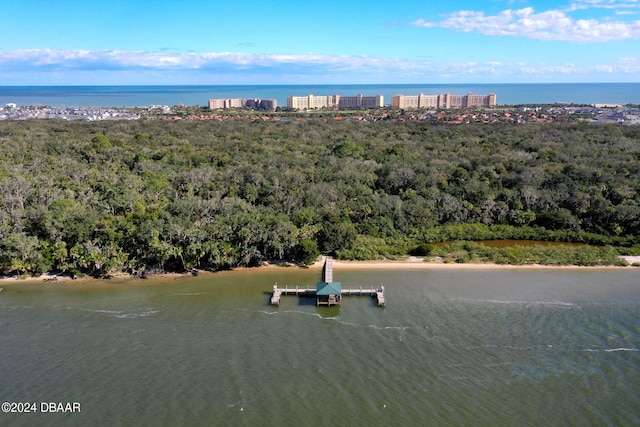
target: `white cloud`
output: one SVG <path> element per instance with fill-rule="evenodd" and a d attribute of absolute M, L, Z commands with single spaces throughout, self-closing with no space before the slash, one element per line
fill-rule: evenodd
<path fill-rule="evenodd" d="M 437 27 L 445 28 L 463 32 L 476 32 L 487 35 L 496 36 L 515 36 L 547 41 L 567 41 L 583 43 L 604 42 L 617 40 L 640 39 L 640 20 L 632 21 L 615 21 L 608 19 L 601 20 L 595 19 L 575 19 L 570 16 L 570 12 L 589 8 L 599 8 L 616 9 L 620 12 L 628 13 L 630 8 L 638 8 L 640 5 L 634 0 L 621 1 L 609 0 L 582 0 L 574 3 L 568 10 L 554 9 L 541 12 L 537 12 L 531 7 L 514 10 L 505 10 L 495 15 L 487 15 L 483 12 L 463 10 L 446 15 L 440 22 L 429 22 L 421 19 L 414 22 L 415 26 L 430 28 Z"/>
<path fill-rule="evenodd" d="M 575 0 L 567 9 L 567 11 L 581 10 L 595 8 L 615 10 L 634 9 L 640 8 L 640 3 L 636 0 Z"/>
<path fill-rule="evenodd" d="M 442 81 L 468 82 L 528 80 L 533 77 L 541 81 L 552 79 L 598 81 L 597 75 L 607 79 L 614 75 L 618 81 L 637 80 L 640 75 L 640 60 L 631 56 L 620 59 L 616 62 L 585 66 L 574 64 L 544 64 L 492 61 L 444 62 L 363 56 L 304 54 L 253 54 L 237 52 L 181 53 L 126 51 L 44 50 L 0 51 L 0 79 L 7 84 L 23 84 L 27 75 L 32 81 L 53 84 L 52 79 L 57 78 L 54 84 L 107 84 L 131 81 L 137 84 L 174 84 L 178 82 L 185 84 L 246 84 L 260 82 L 265 84 L 308 83 L 370 83 Z"/>
<path fill-rule="evenodd" d="M 131 69 L 205 69 L 219 67 L 223 67 L 227 69 L 242 68 L 246 66 L 277 67 L 288 64 L 315 64 L 330 65 L 339 62 L 338 57 L 309 54 L 254 54 L 227 52 L 199 53 L 178 53 L 127 51 L 100 51 L 36 49 L 4 52 L 0 51 L 0 64 L 3 68 L 22 67 L 31 69 L 35 68 L 68 69 L 87 69 L 104 70 Z M 354 65 L 366 61 L 366 57 L 350 57 Z"/>
<path fill-rule="evenodd" d="M 519 66 L 519 71 L 525 74 L 543 76 L 547 75 L 566 76 L 602 75 L 637 75 L 640 71 L 640 60 L 637 58 L 620 58 L 613 63 L 601 64 L 597 64 L 589 66 L 581 66 L 571 63 L 552 65 L 542 63 L 537 65 L 523 64 L 514 64 L 513 69 L 515 73 Z"/>

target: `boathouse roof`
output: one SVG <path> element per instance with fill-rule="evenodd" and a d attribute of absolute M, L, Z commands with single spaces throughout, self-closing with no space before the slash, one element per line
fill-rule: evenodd
<path fill-rule="evenodd" d="M 341 295 L 341 282 L 317 282 L 316 295 Z"/>

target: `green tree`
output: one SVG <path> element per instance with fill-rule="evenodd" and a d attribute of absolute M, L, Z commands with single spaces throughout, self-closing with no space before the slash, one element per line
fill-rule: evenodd
<path fill-rule="evenodd" d="M 297 262 L 304 265 L 309 265 L 314 263 L 318 258 L 321 255 L 317 244 L 314 240 L 306 238 L 308 239 L 302 239 L 293 249 L 293 259 Z"/>

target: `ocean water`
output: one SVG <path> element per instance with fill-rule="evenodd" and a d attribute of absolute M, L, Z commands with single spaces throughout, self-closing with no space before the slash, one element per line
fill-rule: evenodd
<path fill-rule="evenodd" d="M 0 413 L 0 426 L 110 425 L 351 426 L 467 425 L 482 426 L 640 425 L 640 269 L 528 269 L 368 271 L 335 270 L 334 277 L 348 287 L 385 285 L 387 306 L 380 309 L 370 297 L 344 297 L 340 307 L 315 307 L 315 300 L 285 295 L 279 307 L 269 306 L 270 290 L 275 282 L 282 286 L 315 284 L 320 270 L 285 269 L 240 271 L 201 276 L 143 281 L 4 285 L 0 298 L 0 402 L 79 402 L 81 413 Z"/>
<path fill-rule="evenodd" d="M 146 107 L 150 105 L 207 105 L 207 100 L 214 98 L 260 98 L 277 99 L 279 106 L 285 106 L 287 97 L 293 96 L 340 94 L 341 95 L 383 95 L 387 105 L 391 103 L 391 98 L 397 94 L 414 95 L 421 93 L 432 95 L 445 93 L 458 94 L 474 93 L 479 94 L 496 93 L 498 104 L 504 105 L 525 104 L 548 104 L 558 102 L 585 104 L 601 103 L 636 104 L 640 103 L 640 83 L 584 83 L 566 84 L 451 84 L 447 85 L 427 84 L 381 85 L 249 85 L 205 86 L 46 86 L 0 87 L 0 107 L 11 102 L 22 106 L 39 105 L 77 107 Z"/>

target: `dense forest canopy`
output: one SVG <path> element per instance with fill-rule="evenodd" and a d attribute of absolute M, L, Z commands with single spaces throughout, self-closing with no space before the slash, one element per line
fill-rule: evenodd
<path fill-rule="evenodd" d="M 0 123 L 0 273 L 74 272 L 101 275 L 114 271 L 157 269 L 183 271 L 193 268 L 216 269 L 255 264 L 266 259 L 290 259 L 309 263 L 320 251 L 351 259 L 367 259 L 407 252 L 419 244 L 447 240 L 498 238 L 530 238 L 587 242 L 602 245 L 637 246 L 640 238 L 640 128 L 634 126 L 475 124 L 457 126 L 425 123 L 333 121 L 320 119 L 268 121 L 244 119 L 215 122 L 200 122 L 147 120 L 108 122 L 24 121 Z"/>

